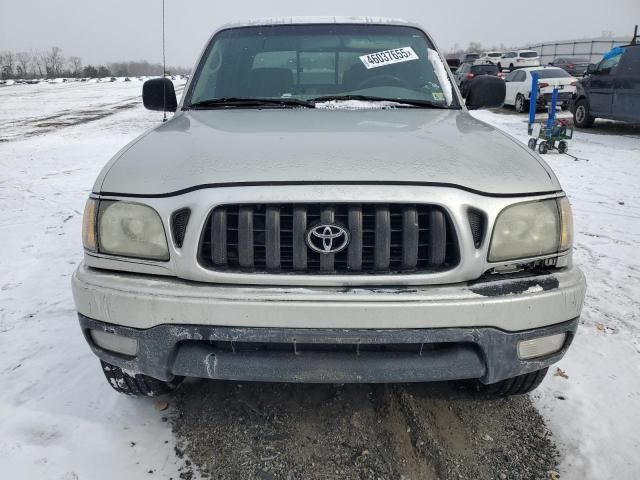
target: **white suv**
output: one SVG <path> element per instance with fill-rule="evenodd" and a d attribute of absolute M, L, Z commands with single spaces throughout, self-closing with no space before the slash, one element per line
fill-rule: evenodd
<path fill-rule="evenodd" d="M 493 64 L 497 64 L 502 56 L 504 52 L 494 51 L 490 51 L 488 52 L 484 52 L 480 57 L 480 58 L 475 61 L 474 64 L 485 64 L 489 63 Z"/>
<path fill-rule="evenodd" d="M 532 50 L 521 50 L 517 51 L 513 51 L 505 52 L 499 59 L 497 63 L 498 67 L 502 70 L 507 68 L 511 71 L 518 68 L 540 66 L 540 60 L 537 52 Z"/>
<path fill-rule="evenodd" d="M 323 382 L 419 382 L 468 379 L 475 387 L 500 395 L 526 393 L 540 384 L 549 366 L 564 356 L 575 334 L 585 292 L 585 278 L 572 261 L 572 219 L 569 201 L 549 166 L 536 154 L 508 136 L 471 116 L 466 108 L 501 106 L 505 92 L 505 82 L 494 76 L 479 76 L 469 84 L 465 106 L 431 37 L 418 26 L 397 19 L 286 19 L 227 26 L 212 35 L 179 102 L 170 79 L 148 80 L 142 89 L 145 107 L 176 112 L 173 118 L 132 141 L 105 166 L 95 183 L 83 219 L 84 260 L 73 275 L 73 292 L 82 330 L 112 387 L 119 392 L 152 396 L 172 390 L 185 377 L 254 381 Z"/>

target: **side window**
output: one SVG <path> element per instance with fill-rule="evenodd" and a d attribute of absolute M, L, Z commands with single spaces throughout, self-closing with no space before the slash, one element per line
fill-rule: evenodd
<path fill-rule="evenodd" d="M 525 72 L 520 70 L 521 71 L 516 71 L 516 77 L 514 81 L 519 82 L 524 82 L 526 79 L 526 74 Z"/>
<path fill-rule="evenodd" d="M 622 52 L 616 55 L 601 61 L 596 70 L 596 73 L 600 75 L 610 75 L 614 73 L 619 63 L 622 56 Z"/>
<path fill-rule="evenodd" d="M 620 63 L 617 69 L 617 75 L 627 77 L 631 76 L 636 77 L 640 76 L 640 47 L 634 47 L 632 48 L 627 48 L 621 58 Z"/>

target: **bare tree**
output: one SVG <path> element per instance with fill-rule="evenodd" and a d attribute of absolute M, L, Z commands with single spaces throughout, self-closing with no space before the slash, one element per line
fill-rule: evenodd
<path fill-rule="evenodd" d="M 72 75 L 76 77 L 80 76 L 82 69 L 82 61 L 80 57 L 75 56 L 71 56 L 68 60 L 71 68 L 71 71 Z"/>
<path fill-rule="evenodd" d="M 60 73 L 64 64 L 64 58 L 62 55 L 62 51 L 59 47 L 54 46 L 50 50 L 45 57 L 45 65 L 47 76 L 52 77 L 57 77 Z"/>
<path fill-rule="evenodd" d="M 21 78 L 27 78 L 29 74 L 29 67 L 31 63 L 32 55 L 28 52 L 19 52 L 15 54 L 16 60 L 16 75 Z"/>
<path fill-rule="evenodd" d="M 33 62 L 34 77 L 36 75 L 41 78 L 45 76 L 46 70 L 46 61 L 47 53 L 40 51 L 38 51 L 32 54 Z"/>
<path fill-rule="evenodd" d="M 1 52 L 0 53 L 0 77 L 4 79 L 13 77 L 14 71 L 15 59 L 15 55 L 10 51 L 6 50 Z"/>

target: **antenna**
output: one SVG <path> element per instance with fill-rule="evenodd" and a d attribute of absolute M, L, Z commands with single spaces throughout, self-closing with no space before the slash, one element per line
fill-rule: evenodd
<path fill-rule="evenodd" d="M 167 122 L 166 105 L 166 87 L 164 84 L 164 80 L 166 77 L 166 55 L 165 32 L 165 0 L 162 0 L 162 44 L 163 72 L 162 76 L 163 80 L 163 122 Z"/>

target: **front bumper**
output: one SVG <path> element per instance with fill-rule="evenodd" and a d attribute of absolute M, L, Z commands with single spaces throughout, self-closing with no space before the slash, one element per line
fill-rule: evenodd
<path fill-rule="evenodd" d="M 185 325 L 164 325 L 142 330 L 108 324 L 79 315 L 81 327 L 94 353 L 103 360 L 133 373 L 142 373 L 168 382 L 177 376 L 244 381 L 323 383 L 386 383 L 444 381 L 466 379 L 478 379 L 487 384 L 545 368 L 561 359 L 573 339 L 578 323 L 576 319 L 556 325 L 520 332 L 506 332 L 493 328 L 406 329 L 397 330 L 238 328 Z M 517 346 L 519 341 L 566 332 L 566 339 L 561 349 L 553 354 L 531 360 L 519 360 Z M 97 347 L 90 334 L 91 329 L 135 339 L 139 345 L 135 357 L 120 355 Z"/>
<path fill-rule="evenodd" d="M 560 359 L 573 338 L 585 293 L 585 278 L 575 266 L 536 276 L 508 277 L 449 285 L 418 287 L 366 288 L 316 287 L 312 288 L 221 285 L 199 283 L 172 278 L 98 270 L 81 265 L 73 275 L 73 292 L 82 328 L 94 352 L 104 361 L 166 381 L 177 375 L 220 379 L 307 382 L 414 382 L 476 378 L 489 383 L 543 368 Z M 566 332 L 566 340 L 561 350 L 551 355 L 531 361 L 520 361 L 517 351 L 518 341 Z M 89 334 L 91 329 L 136 339 L 138 343 L 137 355 L 128 357 L 99 348 Z"/>
<path fill-rule="evenodd" d="M 565 268 L 548 274 L 517 278 L 505 276 L 494 279 L 443 285 L 399 287 L 289 287 L 222 285 L 187 281 L 176 278 L 93 269 L 81 264 L 72 278 L 73 294 L 78 312 L 90 318 L 112 324 L 140 329 L 146 329 L 165 324 L 228 327 L 374 329 L 410 329 L 462 327 L 492 327 L 507 331 L 519 331 L 557 324 L 579 317 L 586 288 L 584 276 L 577 267 Z"/>

